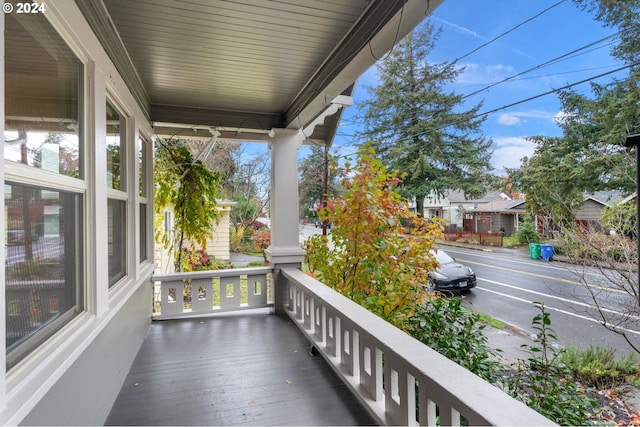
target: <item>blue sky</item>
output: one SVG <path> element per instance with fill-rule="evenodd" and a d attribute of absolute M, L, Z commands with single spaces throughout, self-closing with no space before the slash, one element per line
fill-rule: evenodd
<path fill-rule="evenodd" d="M 443 28 L 438 41 L 430 57 L 431 62 L 453 61 L 517 26 L 521 26 L 461 60 L 459 64 L 465 67 L 465 71 L 451 88 L 458 94 L 468 94 L 579 49 L 615 33 L 614 29 L 606 28 L 588 13 L 578 9 L 571 0 L 449 0 L 445 0 L 430 17 L 434 26 Z M 493 110 L 586 79 L 611 71 L 623 65 L 609 55 L 612 38 L 575 53 L 569 58 L 535 70 L 469 97 L 468 102 L 475 104 L 483 101 L 482 112 Z M 552 94 L 489 114 L 483 128 L 484 135 L 494 141 L 493 167 L 500 173 L 506 167 L 519 167 L 521 158 L 533 153 L 533 145 L 524 139 L 532 135 L 559 136 L 561 132 L 555 121 L 562 114 L 557 96 Z M 354 135 L 359 125 L 357 105 L 368 95 L 363 85 L 376 86 L 377 78 L 374 66 L 359 79 L 354 96 L 354 105 L 345 111 L 334 145 L 342 154 L 354 152 Z M 589 93 L 589 84 L 581 84 L 573 88 L 583 93 Z M 610 82 L 614 74 L 594 80 L 599 83 Z M 550 9 L 528 23 L 523 23 L 546 9 Z M 299 154 L 304 158 L 306 149 Z"/>

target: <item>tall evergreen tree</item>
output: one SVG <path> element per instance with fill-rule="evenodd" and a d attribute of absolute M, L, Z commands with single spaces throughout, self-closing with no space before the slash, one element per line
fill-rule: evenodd
<path fill-rule="evenodd" d="M 436 43 L 438 34 L 428 21 L 404 39 L 377 65 L 380 83 L 377 87 L 369 88 L 371 98 L 363 103 L 365 128 L 361 136 L 370 142 L 387 166 L 406 175 L 399 190 L 404 197 L 410 199 L 415 197 L 418 213 L 423 214 L 423 199 L 433 191 L 441 195 L 446 190 L 462 190 L 468 196 L 481 196 L 495 180 L 491 172 L 490 162 L 492 141 L 480 135 L 480 127 L 485 118 L 477 116 L 481 103 L 465 111 L 462 96 L 446 90 L 446 84 L 455 80 L 462 71 L 454 62 L 430 63 L 427 58 Z"/>

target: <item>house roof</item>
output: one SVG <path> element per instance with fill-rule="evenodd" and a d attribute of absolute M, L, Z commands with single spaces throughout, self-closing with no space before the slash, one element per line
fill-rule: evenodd
<path fill-rule="evenodd" d="M 517 200 L 497 200 L 486 203 L 481 205 L 474 209 L 470 212 L 471 214 L 486 213 L 524 213 L 525 209 L 524 205 L 526 201 L 523 199 L 519 199 Z"/>
<path fill-rule="evenodd" d="M 606 206 L 612 205 L 619 201 L 623 199 L 621 191 L 615 190 L 608 191 L 601 191 L 592 193 L 584 194 L 585 201 L 590 199 L 594 201 L 603 205 L 608 205 Z"/>
<path fill-rule="evenodd" d="M 268 132 L 274 128 L 307 129 L 307 143 L 330 146 L 341 112 L 337 106 L 350 104 L 350 98 L 356 79 L 385 54 L 444 0 L 328 0 L 320 3 L 312 0 L 255 0 L 249 1 L 197 0 L 75 0 L 158 134 L 176 134 L 186 137 L 209 137 L 211 127 L 223 133 L 219 139 L 250 140 L 269 140 Z"/>
<path fill-rule="evenodd" d="M 501 193 L 499 192 L 489 192 L 479 197 L 475 198 L 466 198 L 464 192 L 460 190 L 446 190 L 444 193 L 445 197 L 452 203 L 483 203 L 495 200 L 502 200 Z"/>

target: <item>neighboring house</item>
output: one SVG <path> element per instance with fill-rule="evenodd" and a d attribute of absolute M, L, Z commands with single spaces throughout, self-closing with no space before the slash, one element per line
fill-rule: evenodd
<path fill-rule="evenodd" d="M 205 250 L 209 255 L 221 260 L 230 260 L 230 209 L 237 203 L 229 201 L 219 201 L 217 207 L 220 215 L 218 224 L 213 224 L 211 237 L 207 239 L 207 243 Z M 156 245 L 156 274 L 161 274 L 174 272 L 174 257 L 170 255 L 168 251 L 161 246 L 163 245 Z M 170 230 L 173 226 L 173 212 L 168 209 L 165 213 L 165 220 L 163 226 L 165 231 Z"/>
<path fill-rule="evenodd" d="M 518 231 L 520 222 L 525 214 L 525 199 L 520 199 L 516 200 L 502 200 L 494 201 L 480 205 L 470 213 L 473 218 L 473 231 L 481 233 L 498 233 L 502 232 L 507 235 L 512 234 Z M 602 209 L 606 206 L 610 206 L 620 199 L 620 193 L 615 191 L 610 191 L 606 192 L 601 192 L 585 195 L 585 199 L 580 208 L 575 213 L 576 222 L 584 226 L 593 226 L 599 224 Z M 548 236 L 554 234 L 545 228 L 544 221 L 538 220 L 540 234 Z"/>
<path fill-rule="evenodd" d="M 576 222 L 580 225 L 586 227 L 599 225 L 602 212 L 605 207 L 615 205 L 618 201 L 622 201 L 622 197 L 620 191 L 602 191 L 584 195 L 585 199 L 581 207 L 575 214 Z"/>
<path fill-rule="evenodd" d="M 473 219 L 473 231 L 480 233 L 502 233 L 506 235 L 512 234 L 518 231 L 519 223 L 521 218 L 525 213 L 525 199 L 520 199 L 516 200 L 497 200 L 489 202 L 479 206 L 470 213 Z"/>
<path fill-rule="evenodd" d="M 447 221 L 451 229 L 462 229 L 464 224 L 464 219 L 468 217 L 468 213 L 482 204 L 492 201 L 503 200 L 508 198 L 507 194 L 496 192 L 490 192 L 481 197 L 469 199 L 465 197 L 464 192 L 459 190 L 446 190 L 442 196 L 440 196 L 433 192 L 424 199 L 424 213 L 425 217 L 438 217 Z"/>

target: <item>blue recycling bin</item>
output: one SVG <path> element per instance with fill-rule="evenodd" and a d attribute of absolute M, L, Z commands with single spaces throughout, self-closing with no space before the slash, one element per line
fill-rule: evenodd
<path fill-rule="evenodd" d="M 540 256 L 542 260 L 547 261 L 551 260 L 553 258 L 554 252 L 554 246 L 549 244 L 542 244 L 540 245 L 541 249 L 541 253 Z"/>

